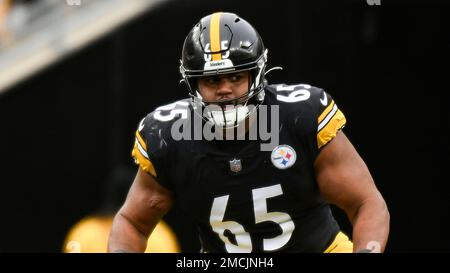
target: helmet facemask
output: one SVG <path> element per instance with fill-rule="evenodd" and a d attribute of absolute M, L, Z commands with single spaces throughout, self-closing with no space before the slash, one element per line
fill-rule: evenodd
<path fill-rule="evenodd" d="M 193 104 L 197 114 L 200 114 L 204 120 L 220 128 L 227 129 L 235 128 L 242 124 L 248 117 L 256 112 L 258 108 L 264 100 L 264 89 L 265 81 L 264 77 L 266 62 L 266 50 L 265 55 L 260 58 L 254 68 L 228 73 L 219 73 L 206 76 L 207 77 L 214 75 L 223 75 L 237 73 L 244 71 L 249 71 L 248 88 L 244 95 L 235 98 L 212 101 L 206 101 L 202 96 L 198 86 L 198 80 L 202 76 L 185 76 L 183 80 L 189 89 Z"/>

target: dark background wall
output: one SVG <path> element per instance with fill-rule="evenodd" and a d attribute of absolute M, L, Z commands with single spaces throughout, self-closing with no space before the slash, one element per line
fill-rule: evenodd
<path fill-rule="evenodd" d="M 393 4 L 383 0 L 381 6 L 368 6 L 365 1 L 244 1 L 231 0 L 215 1 L 181 0 L 167 3 L 15 87 L 0 97 L 0 251 L 17 252 L 56 252 L 62 249 L 63 239 L 70 226 L 86 215 L 98 211 L 112 196 L 121 201 L 137 170 L 130 157 L 134 131 L 140 118 L 158 106 L 186 96 L 186 91 L 179 83 L 178 64 L 183 40 L 190 28 L 204 15 L 219 10 L 236 12 L 257 27 L 269 50 L 269 66 L 283 66 L 285 70 L 269 75 L 270 82 L 308 83 L 322 87 L 332 94 L 349 121 L 345 131 L 366 162 L 388 204 L 391 214 L 391 232 L 387 252 L 418 252 L 449 251 L 449 238 L 450 181 L 447 174 L 450 151 L 449 137 L 446 132 L 449 122 L 447 82 L 450 44 L 448 6 L 441 3 L 420 4 L 403 1 Z M 190 221 L 175 208 L 166 218 L 176 232 L 184 251 L 198 251 L 198 241 Z M 335 212 L 345 230 L 350 231 L 350 226 L 340 211 Z M 112 193 L 112 185 L 119 186 L 121 193 Z"/>

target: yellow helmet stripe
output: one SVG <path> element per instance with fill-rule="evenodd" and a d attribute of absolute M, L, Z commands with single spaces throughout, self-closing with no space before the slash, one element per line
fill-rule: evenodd
<path fill-rule="evenodd" d="M 211 52 L 216 52 L 221 50 L 220 35 L 220 21 L 221 13 L 220 12 L 212 14 L 210 22 L 210 38 Z M 212 54 L 212 60 L 214 61 L 221 60 L 222 54 L 220 53 L 215 53 L 217 54 Z"/>

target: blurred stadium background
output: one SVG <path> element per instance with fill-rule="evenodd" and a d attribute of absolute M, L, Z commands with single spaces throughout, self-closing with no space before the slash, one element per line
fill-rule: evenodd
<path fill-rule="evenodd" d="M 382 1 L 380 6 L 370 5 L 364 0 L 324 1 L 283 0 L 279 1 L 135 0 L 0 0 L 0 252 L 61 252 L 65 247 L 65 238 L 71 228 L 86 216 L 114 212 L 123 199 L 136 171 L 130 155 L 138 120 L 157 106 L 186 96 L 186 92 L 179 82 L 178 66 L 183 41 L 190 28 L 204 15 L 219 10 L 234 12 L 249 20 L 259 31 L 269 50 L 269 66 L 283 66 L 285 70 L 270 74 L 269 81 L 291 83 L 304 82 L 323 87 L 332 94 L 349 119 L 346 132 L 368 165 L 389 206 L 391 214 L 391 232 L 387 252 L 426 252 L 449 251 L 449 228 L 450 190 L 447 165 L 450 157 L 450 144 L 446 130 L 449 124 L 448 93 L 450 35 L 449 26 L 449 5 L 442 1 Z M 177 206 L 163 219 L 172 229 L 183 252 L 198 252 L 199 243 L 190 219 Z M 346 231 L 350 232 L 350 226 L 338 209 L 334 211 Z"/>

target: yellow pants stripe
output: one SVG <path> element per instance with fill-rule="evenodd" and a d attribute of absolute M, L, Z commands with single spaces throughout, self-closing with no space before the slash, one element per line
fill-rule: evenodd
<path fill-rule="evenodd" d="M 324 252 L 325 253 L 352 253 L 353 251 L 353 244 L 348 237 L 343 232 L 339 232 L 332 243 L 330 245 Z"/>

